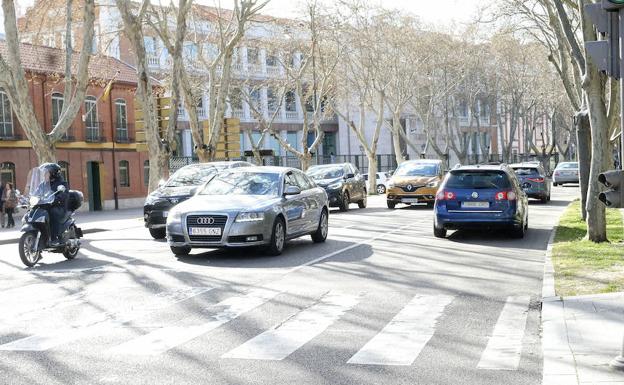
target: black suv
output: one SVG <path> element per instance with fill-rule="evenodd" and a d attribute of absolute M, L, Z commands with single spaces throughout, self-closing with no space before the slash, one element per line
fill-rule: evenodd
<path fill-rule="evenodd" d="M 329 203 L 331 207 L 339 207 L 341 211 L 347 211 L 350 203 L 357 203 L 360 208 L 365 208 L 367 204 L 367 198 L 366 183 L 365 179 L 358 169 L 350 163 L 343 163 L 314 166 L 309 168 L 306 174 L 314 180 L 318 186 L 324 188 L 328 196 Z"/>
<path fill-rule="evenodd" d="M 174 206 L 194 195 L 196 188 L 210 179 L 221 170 L 229 168 L 253 166 L 250 162 L 239 161 L 231 162 L 218 162 L 195 164 L 183 167 L 177 171 L 165 182 L 161 182 L 158 189 L 149 194 L 146 199 L 144 206 L 144 222 L 152 237 L 156 239 L 164 239 L 166 235 L 166 222 L 169 210 Z"/>

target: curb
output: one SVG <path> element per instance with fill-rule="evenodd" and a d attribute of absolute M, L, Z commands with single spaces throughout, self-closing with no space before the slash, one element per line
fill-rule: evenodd
<path fill-rule="evenodd" d="M 541 319 L 542 333 L 543 371 L 542 385 L 579 385 L 574 356 L 569 345 L 567 327 L 564 314 L 564 303 L 562 297 L 556 295 L 555 289 L 554 268 L 552 261 L 552 250 L 559 221 L 550 234 L 545 255 L 542 294 L 542 315 Z"/>

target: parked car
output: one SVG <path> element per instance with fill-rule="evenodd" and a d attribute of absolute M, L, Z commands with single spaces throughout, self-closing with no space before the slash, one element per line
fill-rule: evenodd
<path fill-rule="evenodd" d="M 385 194 L 387 189 L 387 183 L 391 176 L 389 173 L 383 172 L 380 172 L 376 173 L 376 189 L 378 194 Z M 365 174 L 363 174 L 365 181 L 368 182 L 369 173 Z"/>
<path fill-rule="evenodd" d="M 509 167 L 513 169 L 520 182 L 522 188 L 529 198 L 539 199 L 543 203 L 550 201 L 551 195 L 551 181 L 540 162 L 526 162 L 524 163 L 513 164 Z"/>
<path fill-rule="evenodd" d="M 445 173 L 445 169 L 441 160 L 432 160 L 421 159 L 407 161 L 400 164 L 387 183 L 387 207 L 393 210 L 398 203 L 410 204 L 425 203 L 430 206 L 433 206 L 438 187 Z"/>
<path fill-rule="evenodd" d="M 269 254 L 276 255 L 282 253 L 286 240 L 305 235 L 311 235 L 314 242 L 318 243 L 326 241 L 328 229 L 328 202 L 326 193 L 301 171 L 292 168 L 276 167 L 246 167 L 222 171 L 208 182 L 191 198 L 173 208 L 167 220 L 167 239 L 172 252 L 177 255 L 187 255 L 194 248 L 239 247 L 264 246 Z"/>
<path fill-rule="evenodd" d="M 562 185 L 566 183 L 579 183 L 579 166 L 578 162 L 560 162 L 556 167 L 553 173 L 553 185 L 555 186 Z"/>
<path fill-rule="evenodd" d="M 508 165 L 478 165 L 476 166 L 463 166 L 450 171 L 444 180 L 436 196 L 434 211 L 434 236 L 441 238 L 446 236 L 447 230 L 456 229 L 505 228 L 511 230 L 513 237 L 523 238 L 528 227 L 528 200 L 514 171 Z"/>
<path fill-rule="evenodd" d="M 215 175 L 218 171 L 230 168 L 253 166 L 251 163 L 240 161 L 234 161 L 230 162 L 217 162 L 194 164 L 183 167 L 177 171 L 166 181 L 161 182 L 158 188 L 147 196 L 144 205 L 144 224 L 149 230 L 151 236 L 155 239 L 164 239 L 166 234 L 166 219 L 172 207 L 179 203 L 188 199 L 196 190 L 200 186 Z"/>
<path fill-rule="evenodd" d="M 329 200 L 330 207 L 339 207 L 341 211 L 348 211 L 350 203 L 357 203 L 360 208 L 365 208 L 367 204 L 367 193 L 365 179 L 358 169 L 352 163 L 335 164 L 321 165 L 310 167 L 306 173 L 309 177 L 313 179 L 317 185 L 325 189 Z"/>

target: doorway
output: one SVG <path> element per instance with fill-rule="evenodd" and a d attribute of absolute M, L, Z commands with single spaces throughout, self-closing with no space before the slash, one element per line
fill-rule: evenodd
<path fill-rule="evenodd" d="M 100 176 L 99 162 L 87 162 L 88 191 L 89 201 L 89 211 L 102 211 L 101 193 Z"/>

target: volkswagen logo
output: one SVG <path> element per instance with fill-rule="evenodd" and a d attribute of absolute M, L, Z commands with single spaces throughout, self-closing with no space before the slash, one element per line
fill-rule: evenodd
<path fill-rule="evenodd" d="M 213 217 L 199 217 L 197 220 L 197 224 L 202 225 L 211 225 L 215 222 Z"/>
<path fill-rule="evenodd" d="M 477 192 L 473 192 L 471 195 L 471 197 L 475 199 L 479 197 L 479 194 Z"/>
<path fill-rule="evenodd" d="M 412 186 L 414 185 L 408 184 L 406 187 L 406 188 L 408 191 L 412 191 L 414 187 Z"/>

